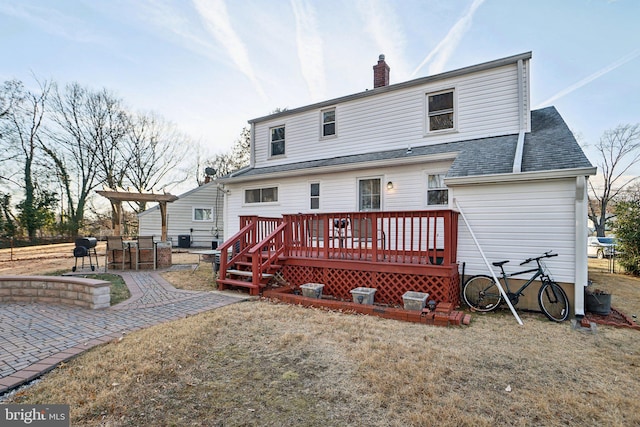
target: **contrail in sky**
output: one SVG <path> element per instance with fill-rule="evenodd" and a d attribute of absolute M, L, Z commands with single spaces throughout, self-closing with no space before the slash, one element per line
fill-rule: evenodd
<path fill-rule="evenodd" d="M 429 75 L 440 73 L 443 70 L 446 63 L 458 45 L 462 38 L 467 32 L 471 26 L 474 13 L 482 4 L 486 0 L 474 0 L 468 12 L 463 17 L 458 20 L 445 37 L 427 56 L 413 72 L 410 77 L 414 77 L 419 72 L 422 67 L 433 59 L 433 63 L 429 66 Z"/>
<path fill-rule="evenodd" d="M 243 42 L 233 28 L 224 1 L 220 0 L 207 1 L 203 0 L 194 0 L 195 7 L 205 22 L 209 30 L 220 44 L 224 47 L 231 58 L 240 71 L 250 80 L 261 97 L 266 100 L 267 98 L 252 68 L 247 50 Z"/>
<path fill-rule="evenodd" d="M 376 45 L 379 49 L 379 53 L 385 54 L 387 59 L 393 64 L 392 80 L 399 81 L 407 80 L 409 71 L 402 54 L 406 40 L 403 29 L 399 21 L 397 14 L 394 9 L 394 3 L 382 0 L 360 0 L 356 2 L 358 10 L 362 17 L 366 32 L 371 36 Z"/>
<path fill-rule="evenodd" d="M 324 73 L 323 48 L 322 38 L 319 33 L 314 8 L 307 2 L 303 0 L 291 0 L 291 4 L 295 18 L 296 26 L 296 37 L 298 56 L 302 73 L 313 101 L 324 99 L 326 87 Z"/>
<path fill-rule="evenodd" d="M 594 73 L 574 84 L 566 88 L 534 107 L 536 109 L 549 105 L 555 101 L 576 90 L 590 83 L 600 77 L 614 70 L 632 60 L 640 56 L 640 50 L 634 50 L 634 51 L 616 61 L 604 68 Z"/>

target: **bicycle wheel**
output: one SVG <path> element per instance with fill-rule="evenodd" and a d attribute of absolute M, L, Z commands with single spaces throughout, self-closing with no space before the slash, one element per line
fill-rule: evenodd
<path fill-rule="evenodd" d="M 541 287 L 538 296 L 539 305 L 542 311 L 549 320 L 557 322 L 561 322 L 567 319 L 570 312 L 569 305 L 569 301 L 565 292 L 559 285 L 554 282 L 544 282 Z"/>
<path fill-rule="evenodd" d="M 463 297 L 467 305 L 474 310 L 482 312 L 488 312 L 494 310 L 500 305 L 502 298 L 498 287 L 492 277 L 484 275 L 479 275 L 471 277 L 465 284 L 463 291 Z"/>

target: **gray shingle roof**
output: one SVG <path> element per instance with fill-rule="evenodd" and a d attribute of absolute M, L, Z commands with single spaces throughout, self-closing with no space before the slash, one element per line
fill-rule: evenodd
<path fill-rule="evenodd" d="M 447 174 L 449 178 L 511 173 L 518 139 L 518 134 L 453 142 L 412 148 L 411 154 L 407 154 L 406 149 L 367 153 L 301 162 L 297 163 L 257 168 L 246 168 L 224 178 L 232 180 L 236 177 L 248 178 L 304 170 L 308 170 L 310 175 L 318 168 L 344 165 L 346 169 L 363 163 L 401 159 L 409 157 L 426 156 L 450 153 L 457 153 L 454 161 Z M 525 135 L 522 164 L 522 172 L 537 172 L 549 170 L 588 168 L 592 166 L 559 113 L 553 106 L 531 112 L 532 131 Z"/>

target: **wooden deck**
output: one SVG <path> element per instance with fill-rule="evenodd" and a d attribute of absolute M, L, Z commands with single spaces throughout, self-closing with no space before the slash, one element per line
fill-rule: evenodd
<path fill-rule="evenodd" d="M 351 299 L 350 290 L 359 287 L 376 287 L 375 302 L 401 306 L 403 294 L 407 291 L 427 292 L 437 302 L 459 304 L 459 277 L 456 257 L 457 247 L 457 213 L 451 210 L 425 211 L 332 213 L 284 215 L 280 218 L 240 217 L 241 230 L 221 246 L 220 287 L 241 286 L 249 288 L 255 296 L 270 283 L 272 274 L 277 273 L 290 285 L 297 287 L 305 283 L 324 283 L 324 293 L 340 299 Z M 228 274 L 231 268 L 252 273 L 239 275 Z"/>

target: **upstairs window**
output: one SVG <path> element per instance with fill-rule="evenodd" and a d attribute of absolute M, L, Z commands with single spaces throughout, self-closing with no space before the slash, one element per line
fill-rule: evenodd
<path fill-rule="evenodd" d="M 359 179 L 359 211 L 377 211 L 381 210 L 381 180 L 378 178 L 371 179 Z"/>
<path fill-rule="evenodd" d="M 213 208 L 194 207 L 193 210 L 193 221 L 204 222 L 209 222 L 213 221 Z"/>
<path fill-rule="evenodd" d="M 310 186 L 310 209 L 319 209 L 320 199 L 320 184 L 318 183 L 311 183 Z"/>
<path fill-rule="evenodd" d="M 278 202 L 278 187 L 269 187 L 265 188 L 249 189 L 245 190 L 245 204 L 258 203 L 263 203 Z"/>
<path fill-rule="evenodd" d="M 448 206 L 448 190 L 444 182 L 445 174 L 434 174 L 432 175 L 428 175 L 427 181 L 427 206 Z"/>
<path fill-rule="evenodd" d="M 270 136 L 271 156 L 279 156 L 285 154 L 285 126 L 280 126 L 278 127 L 274 127 L 270 129 Z"/>
<path fill-rule="evenodd" d="M 335 108 L 328 110 L 322 111 L 321 115 L 322 119 L 322 137 L 336 136 L 336 113 Z"/>
<path fill-rule="evenodd" d="M 428 129 L 429 132 L 454 128 L 454 94 L 453 90 L 450 90 L 427 95 L 427 103 L 428 115 L 427 119 Z"/>

